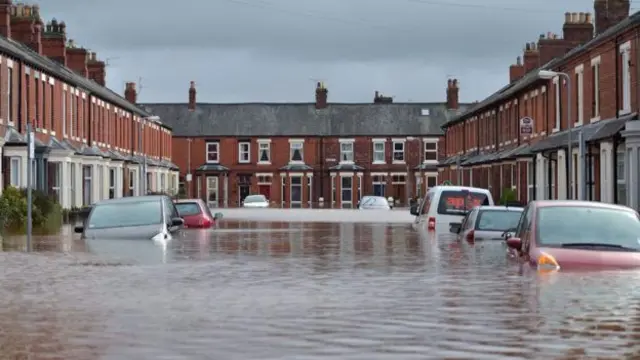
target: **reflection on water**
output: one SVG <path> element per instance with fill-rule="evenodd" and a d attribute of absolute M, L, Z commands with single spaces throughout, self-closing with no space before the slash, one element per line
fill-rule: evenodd
<path fill-rule="evenodd" d="M 579 359 L 590 358 L 631 359 L 640 358 L 639 272 L 592 272 L 543 274 L 522 274 L 518 266 L 507 261 L 502 243 L 475 244 L 459 243 L 446 235 L 418 234 L 407 224 L 258 221 L 234 219 L 223 221 L 218 229 L 188 231 L 162 249 L 148 241 L 86 244 L 68 232 L 62 237 L 34 238 L 34 255 L 12 251 L 0 253 L 0 359 L 181 359 L 464 359 Z M 130 259 L 124 266 L 92 266 L 96 259 Z M 13 238 L 3 241 L 5 250 L 20 250 L 23 239 Z"/>

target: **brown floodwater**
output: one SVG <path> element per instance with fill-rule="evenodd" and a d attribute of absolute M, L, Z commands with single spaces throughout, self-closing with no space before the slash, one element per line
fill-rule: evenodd
<path fill-rule="evenodd" d="M 185 231 L 165 247 L 143 240 L 114 242 L 82 241 L 66 227 L 61 235 L 34 239 L 34 253 L 24 253 L 24 238 L 3 239 L 0 257 L 0 359 L 136 359 L 296 359 L 494 359 L 640 359 L 640 272 L 631 271 L 540 274 L 524 271 L 506 259 L 504 245 L 499 242 L 471 245 L 454 241 L 448 234 L 429 234 L 413 229 L 407 211 L 376 212 L 336 210 L 299 211 L 267 210 L 221 210 L 226 216 L 217 229 Z"/>

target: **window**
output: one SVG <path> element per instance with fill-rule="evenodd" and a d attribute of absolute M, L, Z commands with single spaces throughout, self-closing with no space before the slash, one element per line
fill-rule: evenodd
<path fill-rule="evenodd" d="M 592 101 L 591 112 L 591 118 L 595 121 L 599 120 L 600 112 L 600 88 L 599 84 L 600 76 L 600 57 L 592 59 L 591 66 L 591 97 Z"/>
<path fill-rule="evenodd" d="M 304 158 L 303 147 L 304 143 L 300 141 L 294 141 L 290 142 L 290 162 L 296 162 L 300 163 L 304 162 Z"/>
<path fill-rule="evenodd" d="M 341 141 L 340 144 L 340 163 L 353 163 L 354 161 L 354 142 L 352 141 Z"/>
<path fill-rule="evenodd" d="M 631 60 L 630 54 L 631 46 L 631 41 L 625 43 L 620 46 L 622 77 L 622 107 L 619 112 L 623 114 L 631 111 L 631 68 L 630 64 Z"/>
<path fill-rule="evenodd" d="M 242 163 L 249 163 L 250 161 L 250 143 L 248 142 L 240 142 L 239 145 L 239 162 Z"/>
<path fill-rule="evenodd" d="M 469 210 L 479 206 L 489 205 L 488 195 L 484 193 L 462 190 L 458 191 L 450 190 L 441 192 L 440 201 L 438 205 L 438 213 L 448 215 L 464 215 Z"/>
<path fill-rule="evenodd" d="M 402 164 L 405 160 L 405 145 L 404 141 L 394 141 L 393 144 L 393 162 L 402 162 Z"/>
<path fill-rule="evenodd" d="M 554 87 L 555 91 L 555 121 L 554 130 L 560 130 L 561 118 L 561 88 L 560 83 L 561 81 L 559 77 L 555 77 L 553 80 Z"/>
<path fill-rule="evenodd" d="M 111 199 L 115 198 L 116 178 L 116 169 L 114 168 L 110 168 L 109 171 L 109 199 Z"/>
<path fill-rule="evenodd" d="M 198 215 L 202 213 L 202 210 L 199 204 L 195 202 L 180 202 L 175 204 L 176 209 L 181 217 L 188 216 Z"/>
<path fill-rule="evenodd" d="M 436 186 L 437 186 L 437 175 L 427 175 L 427 184 L 426 182 L 427 187 L 426 191 Z"/>
<path fill-rule="evenodd" d="M 353 196 L 353 176 L 341 176 L 341 208 L 352 208 Z"/>
<path fill-rule="evenodd" d="M 219 163 L 220 154 L 219 153 L 219 143 L 217 142 L 207 142 L 206 145 L 207 159 L 207 163 Z"/>
<path fill-rule="evenodd" d="M 132 169 L 129 169 L 129 196 L 135 196 L 136 194 L 136 186 L 137 174 L 136 170 Z"/>
<path fill-rule="evenodd" d="M 19 188 L 21 187 L 21 158 L 17 157 L 12 157 L 10 160 L 10 185 L 14 187 Z"/>
<path fill-rule="evenodd" d="M 535 174 L 534 169 L 534 165 L 532 161 L 531 161 L 527 163 L 527 187 L 528 191 L 527 196 L 527 201 L 531 201 L 535 200 L 535 193 L 534 178 Z"/>
<path fill-rule="evenodd" d="M 576 106 L 575 108 L 577 113 L 576 120 L 576 125 L 582 125 L 584 118 L 584 81 L 583 83 L 584 77 L 584 66 L 580 65 L 575 69 L 576 77 Z"/>
<path fill-rule="evenodd" d="M 92 171 L 93 165 L 83 165 L 82 168 L 83 178 L 84 180 L 82 189 L 83 191 L 83 206 L 89 206 L 93 203 L 92 184 Z"/>
<path fill-rule="evenodd" d="M 59 203 L 62 203 L 62 195 L 61 191 L 62 177 L 62 173 L 61 168 L 62 170 L 63 163 L 57 162 L 49 162 L 49 173 L 48 175 L 52 181 L 51 182 L 51 189 L 56 198 Z"/>
<path fill-rule="evenodd" d="M 505 231 L 511 229 L 516 228 L 522 215 L 522 211 L 510 210 L 486 210 L 482 211 L 479 211 L 477 219 L 475 223 L 475 229 L 482 231 Z"/>
<path fill-rule="evenodd" d="M 627 205 L 626 177 L 626 171 L 625 166 L 626 160 L 625 145 L 619 145 L 617 149 L 616 177 L 617 181 L 617 203 L 623 205 Z"/>
<path fill-rule="evenodd" d="M 258 141 L 259 150 L 258 154 L 259 158 L 259 162 L 258 163 L 266 164 L 270 164 L 270 142 L 262 141 Z"/>
<path fill-rule="evenodd" d="M 385 142 L 383 141 L 374 141 L 373 144 L 373 163 L 382 164 L 386 163 L 385 162 Z"/>
<path fill-rule="evenodd" d="M 88 227 L 92 229 L 101 229 L 119 227 L 129 227 L 161 224 L 163 219 L 162 212 L 162 205 L 160 201 L 155 200 L 151 201 L 146 201 L 112 204 L 109 203 L 95 206 L 88 221 Z"/>
<path fill-rule="evenodd" d="M 62 93 L 62 126 L 63 134 L 66 138 L 67 134 L 67 92 L 65 89 Z"/>
<path fill-rule="evenodd" d="M 433 141 L 426 141 L 424 144 L 424 161 L 427 162 L 437 162 L 438 157 L 437 154 L 438 150 L 437 147 L 437 142 Z"/>
<path fill-rule="evenodd" d="M 375 196 L 380 196 L 384 197 L 386 192 L 387 179 L 386 175 L 378 174 L 374 174 L 373 176 L 372 174 L 372 179 L 373 191 Z"/>
<path fill-rule="evenodd" d="M 13 121 L 13 109 L 14 103 L 13 82 L 13 68 L 8 67 L 7 86 L 7 96 L 8 100 L 7 113 L 7 121 L 10 123 L 14 122 Z"/>
<path fill-rule="evenodd" d="M 40 94 L 41 90 L 40 81 L 37 77 L 34 79 L 35 83 L 35 117 L 34 121 L 36 125 L 37 128 L 44 128 L 44 123 L 42 118 L 41 120 L 40 106 L 41 108 Z"/>

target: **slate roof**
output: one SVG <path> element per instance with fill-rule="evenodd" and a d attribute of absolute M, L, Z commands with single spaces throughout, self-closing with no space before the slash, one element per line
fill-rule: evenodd
<path fill-rule="evenodd" d="M 541 80 L 538 75 L 539 70 L 552 70 L 559 67 L 568 61 L 585 52 L 613 36 L 629 28 L 640 24 L 640 11 L 633 14 L 622 21 L 611 27 L 588 42 L 580 46 L 574 48 L 561 57 L 552 60 L 527 74 L 519 80 L 505 86 L 482 101 L 469 108 L 444 124 L 445 128 L 449 126 L 462 121 L 466 118 L 475 113 L 480 112 L 496 102 L 510 98 L 518 92 L 523 90 Z"/>
<path fill-rule="evenodd" d="M 197 103 L 195 111 L 189 111 L 186 103 L 139 104 L 148 111 L 160 116 L 164 122 L 172 127 L 174 136 L 188 136 L 192 137 L 205 136 L 213 137 L 218 136 L 240 137 L 245 136 L 265 137 L 286 136 L 337 136 L 341 137 L 358 136 L 411 136 L 444 135 L 441 126 L 459 112 L 465 109 L 468 104 L 460 104 L 461 110 L 447 110 L 444 103 L 341 104 L 331 102 L 326 109 L 316 109 L 314 103 L 249 103 L 227 104 Z M 428 109 L 429 115 L 422 116 L 423 109 Z"/>
<path fill-rule="evenodd" d="M 26 45 L 14 40 L 0 36 L 0 51 L 19 60 L 28 66 L 37 68 L 46 72 L 50 75 L 76 87 L 82 88 L 93 95 L 121 108 L 134 113 L 139 116 L 144 117 L 152 115 L 143 109 L 131 103 L 117 93 L 106 87 L 100 85 L 94 81 L 74 72 L 70 69 L 65 67 L 53 60 L 34 51 Z M 160 124 L 165 127 L 170 128 L 164 124 Z"/>

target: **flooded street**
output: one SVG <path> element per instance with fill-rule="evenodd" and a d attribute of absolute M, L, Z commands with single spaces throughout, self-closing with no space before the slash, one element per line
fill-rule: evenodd
<path fill-rule="evenodd" d="M 522 273 L 517 265 L 507 261 L 503 243 L 468 245 L 455 242 L 446 234 L 436 235 L 414 230 L 406 210 L 382 213 L 333 210 L 298 212 L 224 209 L 225 217 L 217 230 L 188 231 L 164 248 L 146 241 L 125 241 L 115 244 L 82 243 L 68 228 L 65 236 L 37 240 L 32 254 L 18 252 L 22 239 L 5 239 L 0 257 L 0 359 L 349 359 L 640 359 L 640 272 L 608 272 L 540 274 Z"/>

